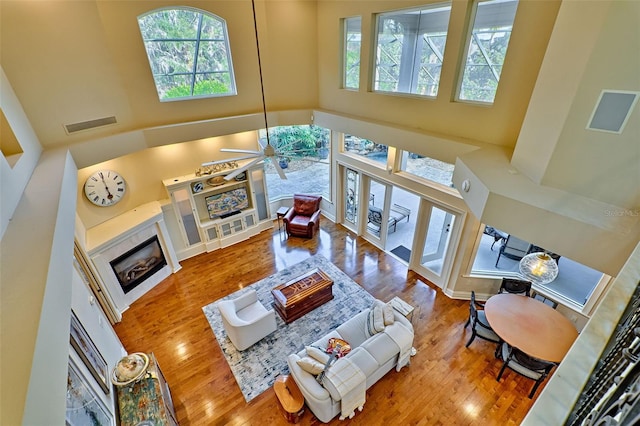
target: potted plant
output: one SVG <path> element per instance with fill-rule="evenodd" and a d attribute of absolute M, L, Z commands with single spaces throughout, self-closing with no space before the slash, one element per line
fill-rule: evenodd
<path fill-rule="evenodd" d="M 318 156 L 320 160 L 323 160 L 328 158 L 329 152 L 328 148 L 326 147 L 322 147 L 318 149 Z"/>
<path fill-rule="evenodd" d="M 281 168 L 284 169 L 288 168 L 288 165 L 290 161 L 290 159 L 286 157 L 279 157 L 278 159 L 278 163 Z"/>

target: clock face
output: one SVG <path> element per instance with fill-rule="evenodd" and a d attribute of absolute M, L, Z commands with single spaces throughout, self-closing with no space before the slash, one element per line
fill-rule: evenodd
<path fill-rule="evenodd" d="M 108 170 L 100 170 L 92 174 L 86 181 L 84 187 L 84 191 L 87 199 L 97 206 L 110 206 L 121 200 L 125 193 L 126 189 L 126 184 L 124 179 L 116 172 Z"/>

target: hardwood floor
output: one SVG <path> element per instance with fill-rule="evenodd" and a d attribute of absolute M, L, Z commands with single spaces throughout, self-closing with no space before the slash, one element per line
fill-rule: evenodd
<path fill-rule="evenodd" d="M 468 301 L 450 299 L 436 287 L 395 259 L 345 229 L 325 219 L 321 224 L 321 232 L 312 240 L 286 237 L 275 228 L 231 247 L 197 256 L 181 262 L 182 269 L 168 278 L 132 305 L 115 329 L 128 352 L 154 352 L 171 388 L 180 425 L 287 425 L 279 410 L 275 394 L 271 388 L 247 405 L 202 311 L 203 306 L 315 254 L 322 254 L 374 296 L 386 302 L 397 295 L 417 308 L 414 317 L 416 355 L 412 359 L 410 367 L 397 372 L 393 370 L 368 390 L 364 410 L 356 414 L 352 424 L 388 425 L 519 425 L 534 401 L 527 398 L 533 382 L 507 369 L 500 383 L 495 380 L 502 362 L 493 357 L 495 345 L 477 338 L 468 348 L 463 347 L 471 333 L 463 328 L 468 316 Z M 322 424 L 307 409 L 300 425 Z M 344 424 L 336 418 L 330 424 Z"/>

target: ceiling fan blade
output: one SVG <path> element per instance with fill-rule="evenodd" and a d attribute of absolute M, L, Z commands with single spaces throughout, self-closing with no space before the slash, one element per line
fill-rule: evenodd
<path fill-rule="evenodd" d="M 272 161 L 272 163 L 274 167 L 281 179 L 286 180 L 287 180 L 287 178 L 283 170 L 280 166 L 278 162 L 279 161 Z"/>
<path fill-rule="evenodd" d="M 264 157 L 258 157 L 241 167 L 228 174 L 224 177 L 224 180 L 229 181 L 233 179 L 240 174 L 244 172 L 251 167 L 256 164 L 264 160 Z"/>
<path fill-rule="evenodd" d="M 219 150 L 222 152 L 239 153 L 251 154 L 258 155 L 262 155 L 262 152 L 253 150 L 233 149 L 227 149 L 223 148 Z"/>
<path fill-rule="evenodd" d="M 231 162 L 245 160 L 247 159 L 256 157 L 255 155 L 252 155 L 248 156 L 231 158 L 220 160 L 216 160 L 208 162 L 202 163 L 201 166 L 204 167 L 216 164 L 219 164 Z"/>

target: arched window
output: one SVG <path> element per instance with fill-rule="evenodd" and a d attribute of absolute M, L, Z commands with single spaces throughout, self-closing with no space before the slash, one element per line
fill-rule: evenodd
<path fill-rule="evenodd" d="M 227 96 L 236 94 L 236 89 L 225 21 L 217 16 L 194 8 L 175 8 L 152 11 L 137 18 L 160 101 L 168 101 L 202 97 Z"/>

